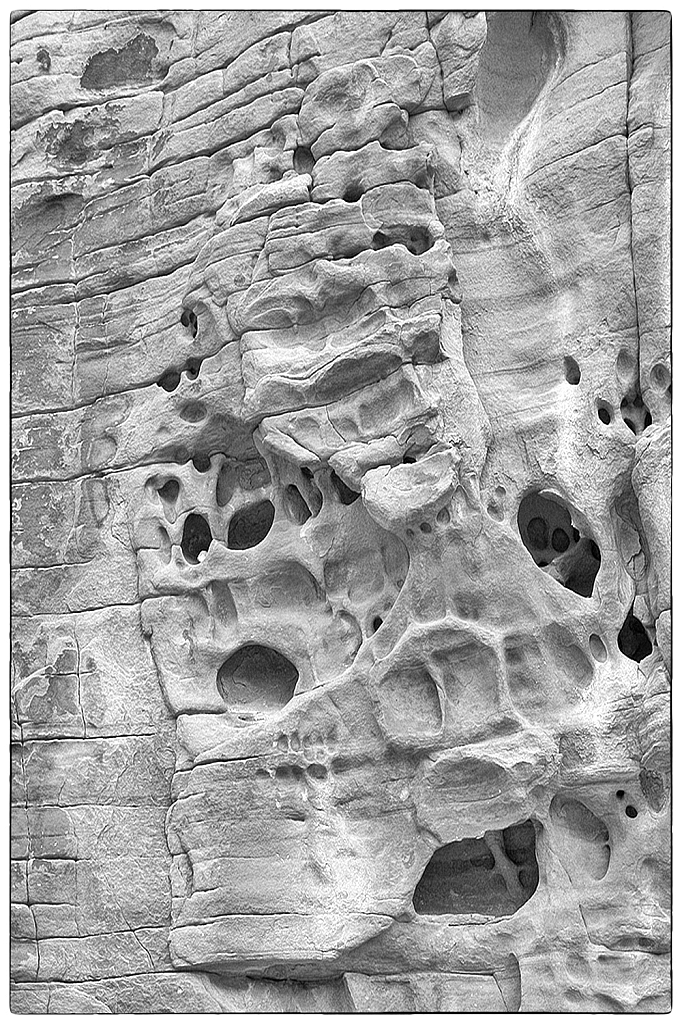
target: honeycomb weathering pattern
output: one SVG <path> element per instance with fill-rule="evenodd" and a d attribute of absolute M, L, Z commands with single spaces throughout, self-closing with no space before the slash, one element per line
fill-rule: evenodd
<path fill-rule="evenodd" d="M 418 1011 L 665 1011 L 669 1006 L 670 884 L 670 16 L 663 12 L 349 12 L 301 11 L 16 11 L 12 27 L 13 664 L 12 1005 L 15 1012 Z"/>

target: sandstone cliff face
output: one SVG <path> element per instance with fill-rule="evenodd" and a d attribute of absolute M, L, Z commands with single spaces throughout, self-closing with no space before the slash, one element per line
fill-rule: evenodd
<path fill-rule="evenodd" d="M 669 18 L 665 13 L 247 12 L 29 12 L 12 25 L 14 535 L 12 916 L 14 1010 L 24 1012 L 481 1010 L 664 1011 L 669 1004 L 670 363 L 669 340 Z"/>

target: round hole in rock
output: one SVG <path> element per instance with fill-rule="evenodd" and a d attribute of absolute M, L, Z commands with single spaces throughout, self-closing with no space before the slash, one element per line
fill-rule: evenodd
<path fill-rule="evenodd" d="M 210 468 L 211 462 L 209 456 L 205 454 L 198 454 L 193 457 L 192 462 L 194 467 L 197 471 L 202 473 L 207 472 Z"/>
<path fill-rule="evenodd" d="M 310 174 L 313 169 L 315 161 L 312 152 L 308 147 L 300 146 L 295 149 L 293 155 L 293 166 L 297 174 Z"/>
<path fill-rule="evenodd" d="M 633 613 L 631 608 L 618 635 L 618 647 L 625 656 L 638 663 L 651 654 L 653 648 L 650 640 L 642 623 Z"/>
<path fill-rule="evenodd" d="M 432 531 L 432 525 L 427 522 L 422 522 L 420 525 L 420 531 L 425 534 L 430 534 Z"/>
<path fill-rule="evenodd" d="M 570 540 L 567 534 L 563 529 L 559 527 L 554 530 L 552 534 L 552 546 L 553 550 L 559 553 L 562 553 L 566 551 L 570 545 Z"/>
<path fill-rule="evenodd" d="M 159 496 L 166 502 L 173 503 L 177 500 L 179 494 L 180 486 L 179 482 L 174 479 L 169 479 L 163 486 L 158 489 Z"/>
<path fill-rule="evenodd" d="M 625 794 L 624 790 L 620 789 L 616 792 L 616 797 L 620 800 L 624 799 Z"/>
<path fill-rule="evenodd" d="M 637 817 L 638 813 L 637 809 L 632 805 L 627 805 L 625 809 L 625 813 L 629 818 L 633 818 Z"/>
<path fill-rule="evenodd" d="M 347 202 L 356 202 L 362 197 L 362 189 L 356 185 L 349 185 L 344 192 L 343 199 Z"/>
<path fill-rule="evenodd" d="M 158 380 L 157 385 L 166 391 L 170 392 L 176 389 L 180 382 L 181 376 L 179 372 L 174 370 L 169 370 Z"/>
<path fill-rule="evenodd" d="M 574 358 L 567 355 L 564 359 L 564 373 L 566 381 L 571 385 L 575 385 L 579 384 L 581 377 L 581 372 L 578 364 Z"/>
<path fill-rule="evenodd" d="M 542 550 L 546 549 L 548 542 L 548 529 L 546 521 L 540 517 L 535 517 L 528 522 L 527 529 L 527 535 L 530 546 L 537 550 Z"/>
<path fill-rule="evenodd" d="M 284 495 L 284 505 L 288 516 L 295 522 L 302 526 L 311 516 L 311 512 L 308 506 L 297 487 L 291 483 L 285 488 Z"/>
<path fill-rule="evenodd" d="M 360 496 L 359 492 L 353 490 L 345 484 L 343 480 L 332 470 L 331 477 L 331 482 L 342 504 L 349 505 L 356 501 Z"/>
<path fill-rule="evenodd" d="M 197 564 L 208 550 L 212 540 L 212 534 L 208 523 L 204 517 L 197 513 L 192 513 L 187 516 L 184 525 L 181 546 L 184 557 L 190 564 Z"/>
<path fill-rule="evenodd" d="M 278 651 L 270 647 L 256 644 L 247 644 L 230 655 L 217 672 L 217 687 L 221 696 L 229 707 L 238 710 L 273 712 L 285 706 L 294 694 L 299 674 L 292 662 Z"/>
<path fill-rule="evenodd" d="M 273 524 L 275 512 L 274 506 L 270 500 L 266 499 L 236 511 L 229 523 L 227 543 L 229 549 L 242 550 L 251 548 L 262 542 L 268 534 Z"/>
<path fill-rule="evenodd" d="M 413 903 L 417 914 L 478 914 L 496 918 L 510 916 L 532 896 L 538 885 L 539 875 L 535 849 L 535 830 L 532 822 L 529 820 L 502 830 L 486 833 L 483 838 L 465 839 L 446 845 L 435 851 L 414 892 Z M 500 870 L 500 861 L 505 866 Z"/>
<path fill-rule="evenodd" d="M 611 424 L 612 414 L 612 410 L 604 403 L 598 404 L 597 414 L 600 421 L 606 425 Z"/>

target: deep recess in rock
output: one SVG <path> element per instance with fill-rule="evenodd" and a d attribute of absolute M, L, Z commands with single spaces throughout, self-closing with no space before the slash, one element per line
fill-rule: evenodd
<path fill-rule="evenodd" d="M 268 498 L 256 503 L 245 507 L 237 511 L 232 517 L 229 524 L 227 542 L 228 548 L 240 550 L 251 548 L 259 544 L 268 535 L 273 523 L 276 509 Z"/>
<path fill-rule="evenodd" d="M 180 321 L 183 327 L 189 328 L 192 338 L 196 338 L 198 331 L 198 322 L 197 317 L 194 311 L 188 309 L 184 309 L 181 315 Z"/>
<path fill-rule="evenodd" d="M 581 536 L 579 530 L 573 525 L 569 510 L 556 495 L 542 492 L 533 492 L 523 498 L 518 509 L 518 525 L 522 541 L 538 566 L 561 585 L 583 597 L 591 597 L 594 583 L 601 564 L 601 553 L 595 541 Z"/>
<path fill-rule="evenodd" d="M 181 378 L 180 372 L 175 370 L 169 370 L 159 379 L 157 383 L 159 387 L 168 392 L 175 390 L 179 386 Z"/>
<path fill-rule="evenodd" d="M 355 502 L 360 496 L 359 492 L 355 491 L 346 485 L 336 473 L 332 470 L 330 477 L 333 486 L 342 504 L 349 505 Z"/>
<path fill-rule="evenodd" d="M 581 372 L 578 364 L 574 358 L 567 355 L 564 359 L 564 372 L 567 382 L 572 385 L 578 385 L 581 379 Z"/>
<path fill-rule="evenodd" d="M 186 517 L 184 525 L 181 546 L 183 554 L 187 562 L 194 564 L 198 563 L 209 549 L 212 539 L 211 531 L 208 523 L 202 515 L 195 513 L 191 513 Z"/>
<path fill-rule="evenodd" d="M 618 647 L 626 657 L 634 661 L 639 662 L 650 655 L 653 649 L 652 644 L 642 623 L 634 614 L 631 608 L 618 634 Z"/>
<path fill-rule="evenodd" d="M 240 712 L 273 712 L 285 706 L 293 696 L 299 676 L 298 671 L 289 659 L 273 648 L 256 644 L 249 644 L 240 648 L 227 658 L 217 673 L 217 685 L 219 693 L 230 709 Z"/>
<path fill-rule="evenodd" d="M 632 432 L 637 435 L 643 432 L 647 427 L 651 425 L 652 420 L 650 411 L 643 401 L 641 394 L 638 388 L 626 394 L 621 403 L 620 409 L 623 420 Z"/>
<path fill-rule="evenodd" d="M 481 915 L 496 918 L 513 915 L 530 898 L 538 887 L 539 875 L 535 848 L 536 834 L 531 820 L 497 831 L 487 832 L 481 839 L 466 839 L 443 846 L 433 854 L 415 890 L 413 901 L 415 911 L 419 914 Z"/>
<path fill-rule="evenodd" d="M 287 514 L 292 520 L 302 526 L 312 515 L 311 511 L 296 485 L 290 484 L 285 488 L 284 495 L 284 503 Z"/>
<path fill-rule="evenodd" d="M 312 153 L 308 147 L 300 146 L 294 151 L 293 162 L 295 171 L 299 174 L 308 174 L 312 172 L 315 162 Z"/>

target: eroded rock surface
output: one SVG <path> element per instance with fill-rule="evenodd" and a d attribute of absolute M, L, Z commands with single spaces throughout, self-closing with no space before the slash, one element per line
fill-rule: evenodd
<path fill-rule="evenodd" d="M 12 28 L 14 535 L 12 921 L 13 1008 L 18 1012 L 307 1011 L 665 1011 L 669 1005 L 670 878 L 669 763 L 670 603 L 669 17 L 666 13 L 19 11 Z"/>

